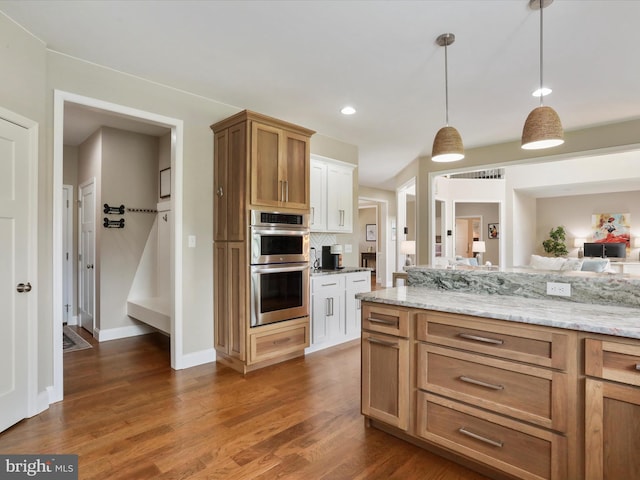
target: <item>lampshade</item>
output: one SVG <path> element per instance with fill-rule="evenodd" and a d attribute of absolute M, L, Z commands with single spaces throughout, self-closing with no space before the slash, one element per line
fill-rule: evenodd
<path fill-rule="evenodd" d="M 583 247 L 586 240 L 585 238 L 575 238 L 574 241 L 574 248 L 581 248 Z"/>
<path fill-rule="evenodd" d="M 434 139 L 432 150 L 432 161 L 437 162 L 451 162 L 460 160 L 464 158 L 464 149 L 461 136 L 457 130 L 449 125 L 448 100 L 448 62 L 447 47 L 455 42 L 455 35 L 451 33 L 446 33 L 439 36 L 436 40 L 437 45 L 445 47 L 445 115 L 446 125 L 439 130 Z"/>
<path fill-rule="evenodd" d="M 540 95 L 540 106 L 531 111 L 526 120 L 523 129 L 521 143 L 521 148 L 529 150 L 550 148 L 563 144 L 564 140 L 563 128 L 558 115 L 551 107 L 543 106 L 543 95 Z M 530 0 L 529 5 L 531 9 L 540 9 L 540 34 L 539 38 L 540 42 L 540 90 L 544 89 L 543 84 L 543 9 L 552 3 L 554 0 Z"/>
<path fill-rule="evenodd" d="M 402 241 L 400 245 L 400 253 L 406 255 L 411 255 L 415 254 L 416 248 L 416 242 L 414 241 Z"/>
<path fill-rule="evenodd" d="M 560 118 L 553 108 L 546 106 L 539 106 L 529 113 L 523 128 L 521 148 L 530 150 L 548 148 L 560 145 L 564 143 L 564 136 Z"/>
<path fill-rule="evenodd" d="M 633 247 L 636 248 L 640 248 L 640 237 L 635 237 L 633 243 Z"/>
<path fill-rule="evenodd" d="M 450 162 L 460 160 L 464 158 L 464 149 L 461 136 L 455 127 L 445 126 L 438 131 L 434 140 L 432 151 L 432 160 L 435 162 Z"/>
<path fill-rule="evenodd" d="M 485 241 L 473 241 L 472 246 L 472 252 L 483 253 L 486 251 Z"/>

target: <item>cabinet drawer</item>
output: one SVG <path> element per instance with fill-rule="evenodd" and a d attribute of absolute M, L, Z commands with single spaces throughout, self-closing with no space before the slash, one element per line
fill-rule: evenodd
<path fill-rule="evenodd" d="M 311 293 L 314 294 L 322 294 L 328 291 L 339 290 L 344 291 L 346 285 L 345 278 L 345 274 L 329 274 L 327 275 L 322 275 L 311 278 L 312 282 Z"/>
<path fill-rule="evenodd" d="M 559 431 L 565 432 L 567 428 L 567 411 L 568 380 L 566 374 L 533 366 L 492 358 L 421 343 L 418 348 L 418 388 L 443 395 L 506 415 Z"/>
<path fill-rule="evenodd" d="M 566 461 L 566 438 L 560 435 L 486 412 L 436 395 L 418 392 L 418 401 L 417 434 L 430 441 L 523 479 L 544 479 L 563 480 L 567 478 Z"/>
<path fill-rule="evenodd" d="M 367 303 L 363 303 L 362 310 L 362 329 L 402 337 L 409 337 L 409 310 L 396 307 L 381 306 Z"/>
<path fill-rule="evenodd" d="M 371 273 L 368 271 L 364 272 L 357 272 L 351 273 L 346 275 L 347 282 L 346 287 L 348 292 L 352 293 L 361 292 L 366 292 L 370 291 L 371 287 Z"/>
<path fill-rule="evenodd" d="M 266 329 L 253 333 L 249 335 L 250 354 L 248 363 L 252 364 L 303 350 L 309 346 L 309 321 L 307 316 L 306 318 L 293 321 L 297 323 L 287 325 L 280 328 Z"/>
<path fill-rule="evenodd" d="M 468 316 L 435 312 L 418 313 L 417 324 L 417 336 L 419 340 L 509 359 L 562 370 L 567 370 L 567 348 L 570 338 L 575 338 L 574 332 L 564 332 L 542 327 L 532 327 L 505 322 L 495 321 Z"/>
<path fill-rule="evenodd" d="M 640 345 L 634 345 L 591 339 L 585 339 L 585 374 L 591 376 L 624 383 L 636 386 L 640 386 Z"/>

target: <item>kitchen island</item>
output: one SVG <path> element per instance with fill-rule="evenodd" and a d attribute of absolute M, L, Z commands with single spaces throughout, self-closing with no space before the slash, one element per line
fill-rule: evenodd
<path fill-rule="evenodd" d="M 477 285 L 479 290 L 462 292 L 443 287 L 409 286 L 358 294 L 362 304 L 362 411 L 368 424 L 476 469 L 493 478 L 541 479 L 632 478 L 640 468 L 633 452 L 640 439 L 640 308 L 610 304 L 592 304 L 564 300 L 491 293 L 476 278 L 464 280 L 464 274 L 437 272 L 438 284 L 454 285 L 458 282 Z M 636 279 L 612 279 L 614 292 L 634 291 Z M 409 270 L 409 283 L 413 280 L 425 278 L 425 269 Z M 491 285 L 502 283 L 495 277 L 486 277 Z M 529 283 L 533 285 L 548 277 L 534 277 Z M 528 296 L 527 287 L 519 291 Z"/>

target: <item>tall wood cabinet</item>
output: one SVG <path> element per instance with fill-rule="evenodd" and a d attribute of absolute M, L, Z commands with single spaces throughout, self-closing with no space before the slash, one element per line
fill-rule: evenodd
<path fill-rule="evenodd" d="M 309 213 L 310 193 L 310 136 L 316 132 L 270 117 L 246 110 L 210 126 L 214 133 L 214 306 L 214 341 L 218 361 L 244 373 L 301 354 L 309 344 L 309 318 L 250 328 L 249 213 L 251 209 L 269 210 L 298 213 Z"/>

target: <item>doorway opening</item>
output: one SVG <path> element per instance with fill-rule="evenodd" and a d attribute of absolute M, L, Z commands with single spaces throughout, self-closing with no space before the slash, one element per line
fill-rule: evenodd
<path fill-rule="evenodd" d="M 63 252 L 63 180 L 65 128 L 72 118 L 64 113 L 66 109 L 82 109 L 108 121 L 115 122 L 113 127 L 128 130 L 146 128 L 152 131 L 162 130 L 166 132 L 170 142 L 170 164 L 171 172 L 170 185 L 173 221 L 171 225 L 168 256 L 171 267 L 169 286 L 169 294 L 171 365 L 173 369 L 180 369 L 184 363 L 182 349 L 182 296 L 180 286 L 182 282 L 182 176 L 183 126 L 182 120 L 172 118 L 128 107 L 70 93 L 56 90 L 54 96 L 53 206 L 53 252 Z M 63 291 L 64 267 L 61 255 L 54 255 L 53 274 L 53 391 L 49 391 L 49 404 L 63 399 L 63 355 L 62 346 L 63 306 Z"/>

